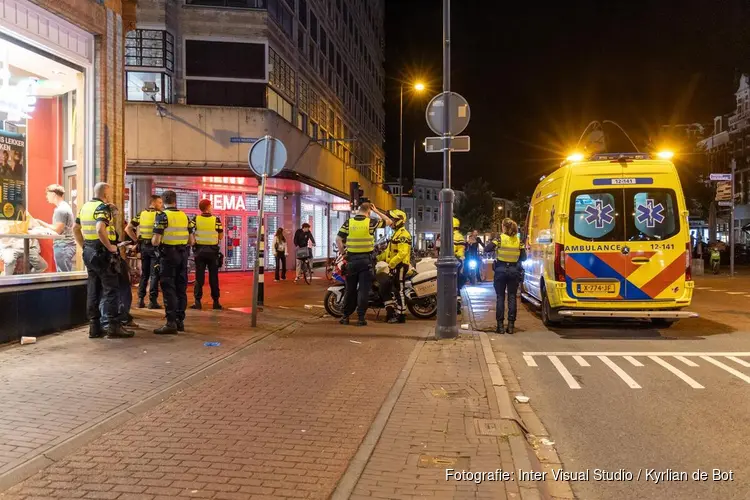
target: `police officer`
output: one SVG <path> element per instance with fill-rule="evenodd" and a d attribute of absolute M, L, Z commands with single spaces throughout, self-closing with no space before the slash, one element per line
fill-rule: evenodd
<path fill-rule="evenodd" d="M 145 299 L 147 288 L 149 293 L 148 309 L 160 309 L 161 305 L 157 303 L 158 293 L 159 273 L 158 260 L 156 256 L 156 249 L 151 243 L 156 216 L 163 210 L 162 196 L 152 194 L 150 206 L 132 219 L 126 227 L 125 231 L 131 239 L 139 244 L 141 256 L 141 274 L 138 292 L 139 301 L 138 308 L 146 308 Z"/>
<path fill-rule="evenodd" d="M 374 240 L 374 231 L 387 225 L 392 225 L 392 221 L 384 214 L 379 211 L 366 199 L 361 199 L 357 213 L 346 221 L 340 229 L 337 236 L 337 245 L 340 250 L 346 247 L 347 270 L 344 315 L 340 322 L 345 325 L 349 323 L 349 317 L 356 309 L 358 314 L 357 326 L 363 326 L 367 324 L 365 317 L 367 311 L 372 283 Z M 379 220 L 371 219 L 371 212 L 375 212 L 380 218 Z"/>
<path fill-rule="evenodd" d="M 88 271 L 87 313 L 90 323 L 89 338 L 126 338 L 133 337 L 134 333 L 123 329 L 121 323 L 117 320 L 119 303 L 118 289 L 119 277 L 115 264 L 119 261 L 118 248 L 116 244 L 117 238 L 114 226 L 114 219 L 109 204 L 112 198 L 112 189 L 107 183 L 97 183 L 94 188 L 94 198 L 83 205 L 75 222 L 74 235 L 77 242 L 83 249 L 83 260 Z M 106 328 L 102 328 L 101 319 L 100 302 L 104 302 L 104 314 L 106 321 Z"/>
<path fill-rule="evenodd" d="M 406 215 L 402 210 L 390 210 L 388 214 L 393 223 L 394 232 L 385 251 L 377 259 L 387 263 L 390 270 L 393 293 L 389 295 L 389 299 L 386 303 L 387 314 L 386 321 L 390 323 L 406 323 L 406 301 L 404 292 L 406 277 L 411 262 L 412 244 L 411 236 L 405 227 Z"/>
<path fill-rule="evenodd" d="M 496 333 L 504 333 L 513 334 L 517 311 L 517 302 L 516 297 L 521 274 L 521 263 L 525 258 L 525 251 L 522 247 L 518 233 L 518 224 L 511 219 L 505 218 L 502 223 L 502 234 L 494 241 L 496 257 L 494 265 L 494 286 L 496 293 L 496 318 L 497 322 Z M 503 330 L 506 292 L 507 290 L 508 314 L 508 327 Z"/>
<path fill-rule="evenodd" d="M 208 268 L 209 282 L 214 310 L 221 310 L 218 270 L 219 271 L 220 250 L 219 246 L 223 233 L 221 218 L 212 214 L 212 206 L 210 200 L 204 199 L 198 204 L 202 214 L 194 218 L 195 238 L 194 254 L 196 270 L 196 279 L 194 289 L 195 302 L 190 308 L 199 310 L 202 308 L 203 284 L 204 286 L 206 268 Z"/>
<path fill-rule="evenodd" d="M 465 254 L 467 245 L 464 236 L 460 231 L 460 220 L 454 216 L 453 221 L 453 233 L 454 255 L 459 262 L 457 272 L 457 313 L 461 314 L 462 305 L 461 292 L 466 278 L 463 273 Z"/>
<path fill-rule="evenodd" d="M 185 310 L 187 306 L 187 275 L 188 245 L 194 244 L 194 225 L 187 215 L 176 207 L 176 195 L 175 191 L 167 190 L 162 195 L 166 209 L 156 216 L 153 233 L 152 244 L 158 249 L 160 272 L 160 280 L 164 297 L 167 323 L 162 327 L 154 330 L 154 334 L 175 334 L 179 331 L 184 331 Z"/>

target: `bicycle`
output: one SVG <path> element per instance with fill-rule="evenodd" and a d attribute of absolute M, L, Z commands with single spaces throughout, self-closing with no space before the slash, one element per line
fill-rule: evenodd
<path fill-rule="evenodd" d="M 312 283 L 312 277 L 313 273 L 312 268 L 310 263 L 311 257 L 301 259 L 301 264 L 300 266 L 302 274 L 306 283 L 309 285 Z"/>

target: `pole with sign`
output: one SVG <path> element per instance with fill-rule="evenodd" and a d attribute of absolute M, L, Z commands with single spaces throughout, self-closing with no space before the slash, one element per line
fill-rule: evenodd
<path fill-rule="evenodd" d="M 729 235 L 730 257 L 730 277 L 734 277 L 735 257 L 735 189 L 734 181 L 736 170 L 736 162 L 733 158 L 731 161 L 731 173 L 712 173 L 708 176 L 712 182 L 729 182 L 730 188 L 730 200 L 718 200 L 717 205 L 730 208 L 730 230 Z"/>
<path fill-rule="evenodd" d="M 251 315 L 251 327 L 257 327 L 257 314 L 258 308 L 263 306 L 264 300 L 264 278 L 265 240 L 265 197 L 267 177 L 277 175 L 285 166 L 287 159 L 287 153 L 284 144 L 279 140 L 268 135 L 257 141 L 249 151 L 248 160 L 250 168 L 261 178 L 258 193 L 258 202 L 259 226 L 257 247 L 253 278 L 253 293 Z"/>

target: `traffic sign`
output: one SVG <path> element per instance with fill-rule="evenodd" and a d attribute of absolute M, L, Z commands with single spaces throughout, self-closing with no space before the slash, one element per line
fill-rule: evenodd
<path fill-rule="evenodd" d="M 470 110 L 469 105 L 466 99 L 460 95 L 454 92 L 449 92 L 450 96 L 449 101 L 449 129 L 445 131 L 445 103 L 446 91 L 434 97 L 427 106 L 426 113 L 427 124 L 434 133 L 440 135 L 449 135 L 456 136 L 465 130 L 470 120 Z"/>
<path fill-rule="evenodd" d="M 448 138 L 447 137 L 448 145 L 448 149 L 455 152 L 466 152 L 470 151 L 470 136 L 457 136 Z M 444 152 L 444 143 L 445 139 L 442 137 L 428 137 L 425 141 L 425 151 L 428 153 Z"/>
<path fill-rule="evenodd" d="M 711 173 L 710 176 L 710 180 L 713 181 L 732 181 L 732 174 L 730 173 Z"/>
<path fill-rule="evenodd" d="M 266 136 L 258 140 L 250 149 L 248 156 L 248 162 L 251 169 L 258 176 L 268 175 L 273 177 L 279 174 L 286 164 L 287 160 L 287 151 L 282 141 L 276 138 Z M 272 145 L 267 159 L 266 154 L 269 144 L 273 144 Z M 266 167 L 266 161 L 268 161 L 268 167 Z"/>
<path fill-rule="evenodd" d="M 243 137 L 231 137 L 230 139 L 230 143 L 254 143 L 259 140 L 257 139 L 259 138 Z"/>
<path fill-rule="evenodd" d="M 731 201 L 719 201 L 718 204 L 718 206 L 723 207 L 731 207 L 733 206 L 733 202 Z"/>

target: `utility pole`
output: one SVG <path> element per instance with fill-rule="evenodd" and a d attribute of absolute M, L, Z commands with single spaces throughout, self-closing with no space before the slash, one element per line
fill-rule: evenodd
<path fill-rule="evenodd" d="M 452 223 L 453 217 L 454 193 L 451 187 L 451 166 L 450 101 L 451 73 L 450 38 L 451 34 L 450 19 L 451 0 L 443 0 L 443 82 L 444 100 L 443 168 L 444 184 L 440 194 L 440 201 L 442 214 L 441 231 L 442 242 L 437 266 L 438 270 L 438 307 L 436 333 L 436 339 L 456 338 L 458 334 L 457 321 L 457 270 L 458 264 L 455 257 L 453 243 L 453 230 Z"/>
<path fill-rule="evenodd" d="M 729 236 L 730 252 L 730 277 L 734 277 L 735 265 L 735 188 L 736 166 L 736 160 L 731 160 L 731 195 L 730 218 L 730 232 Z"/>
<path fill-rule="evenodd" d="M 402 210 L 403 173 L 403 120 L 404 122 L 403 113 L 403 82 L 400 86 L 400 120 L 399 143 L 399 187 L 398 208 Z"/>

